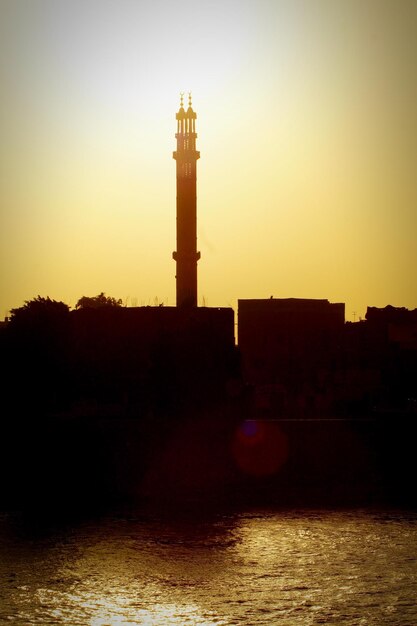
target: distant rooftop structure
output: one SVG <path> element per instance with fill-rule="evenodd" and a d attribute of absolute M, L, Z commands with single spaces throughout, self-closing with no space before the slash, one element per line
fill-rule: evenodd
<path fill-rule="evenodd" d="M 287 311 L 296 312 L 318 312 L 325 313 L 331 310 L 333 314 L 337 311 L 339 316 L 343 315 L 344 322 L 344 313 L 345 307 L 344 303 L 331 303 L 326 299 L 283 298 L 276 298 L 272 297 L 265 299 L 242 299 L 238 300 L 239 308 L 245 311 L 268 311 L 283 312 Z"/>

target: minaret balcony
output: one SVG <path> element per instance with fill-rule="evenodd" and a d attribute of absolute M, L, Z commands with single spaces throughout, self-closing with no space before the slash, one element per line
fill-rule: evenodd
<path fill-rule="evenodd" d="M 173 157 L 175 160 L 180 159 L 189 161 L 192 160 L 198 160 L 200 157 L 200 152 L 196 150 L 189 150 L 191 149 L 186 150 L 182 149 L 183 150 L 178 150 L 173 152 Z"/>
<path fill-rule="evenodd" d="M 200 251 L 198 251 L 194 253 L 181 253 L 175 250 L 172 254 L 173 259 L 177 261 L 184 262 L 194 262 L 198 261 L 201 257 L 201 255 Z"/>

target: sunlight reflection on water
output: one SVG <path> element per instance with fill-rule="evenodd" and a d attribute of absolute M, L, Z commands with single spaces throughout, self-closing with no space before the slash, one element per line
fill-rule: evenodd
<path fill-rule="evenodd" d="M 1 582 L 0 624 L 48 624 L 105 626 L 168 625 L 187 624 L 213 626 L 237 624 L 282 624 L 292 626 L 326 623 L 332 624 L 401 625 L 417 623 L 415 600 L 417 588 L 417 517 L 408 515 L 356 512 L 254 512 L 247 514 L 220 515 L 211 519 L 170 520 L 153 517 L 108 518 L 34 536 L 7 517 L 0 520 Z"/>

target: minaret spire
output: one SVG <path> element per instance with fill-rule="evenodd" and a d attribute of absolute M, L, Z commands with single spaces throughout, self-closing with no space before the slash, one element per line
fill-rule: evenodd
<path fill-rule="evenodd" d="M 197 249 L 197 231 L 196 224 L 197 220 L 196 203 L 196 162 L 201 155 L 196 149 L 196 137 L 195 126 L 196 114 L 193 110 L 191 92 L 188 92 L 188 108 L 185 112 L 183 104 L 184 93 L 180 93 L 180 108 L 176 115 L 177 125 L 177 132 L 175 136 L 177 141 L 177 150 L 173 153 L 173 157 L 176 161 L 176 173 L 177 189 L 176 212 L 177 219 L 176 224 L 177 251 L 173 252 L 173 257 L 176 262 L 176 304 L 180 307 L 189 306 L 193 307 L 197 306 L 197 262 L 201 256 Z"/>

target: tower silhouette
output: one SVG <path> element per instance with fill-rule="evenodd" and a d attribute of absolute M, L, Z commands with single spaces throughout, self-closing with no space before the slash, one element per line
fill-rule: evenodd
<path fill-rule="evenodd" d="M 196 225 L 197 221 L 196 200 L 196 163 L 201 154 L 196 150 L 196 137 L 195 126 L 196 114 L 192 108 L 192 101 L 190 92 L 188 108 L 186 112 L 183 105 L 183 94 L 181 94 L 179 111 L 176 115 L 177 125 L 177 132 L 175 136 L 177 140 L 177 150 L 173 153 L 173 157 L 176 161 L 176 180 L 177 187 L 176 210 L 176 234 L 177 250 L 173 252 L 173 257 L 176 262 L 176 303 L 178 307 L 197 307 L 197 262 L 201 256 L 197 249 L 197 242 Z"/>

